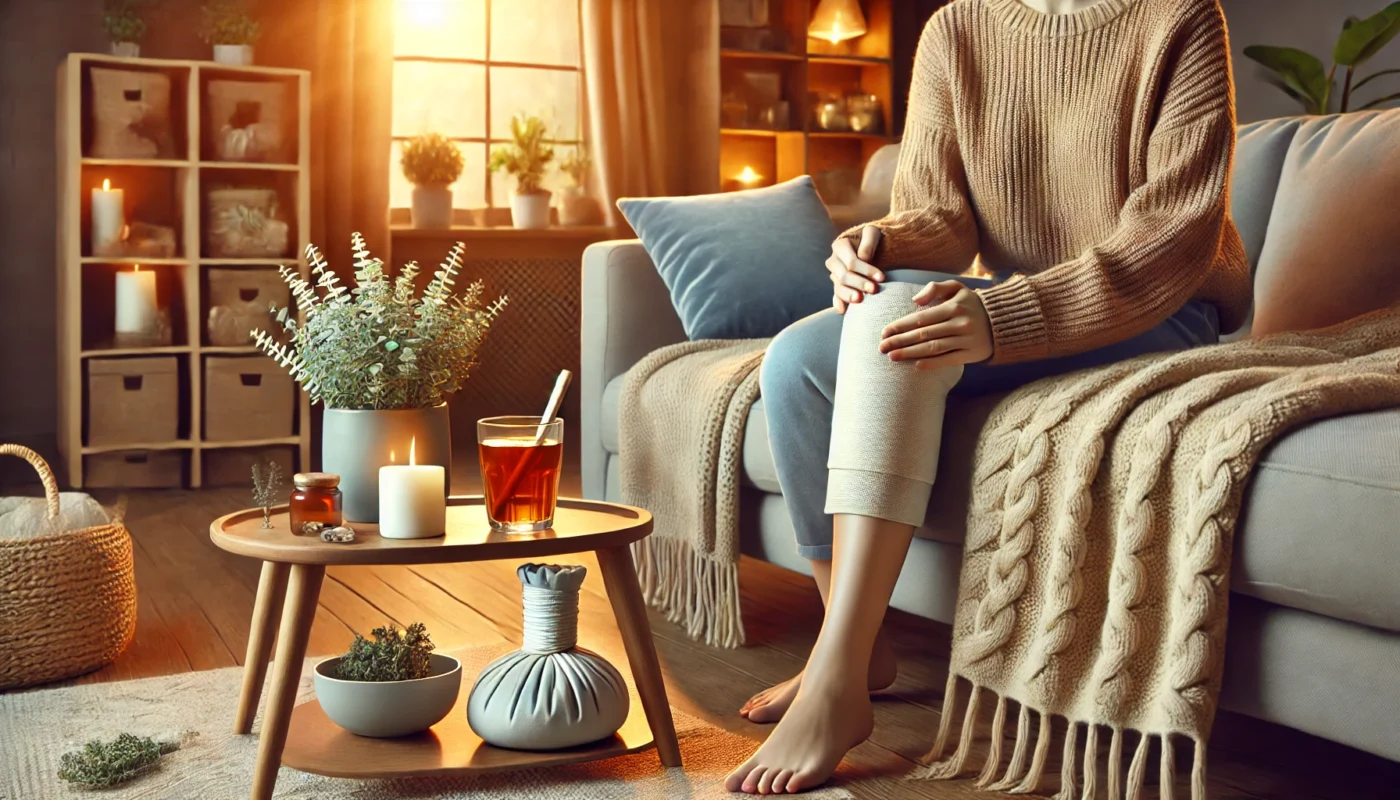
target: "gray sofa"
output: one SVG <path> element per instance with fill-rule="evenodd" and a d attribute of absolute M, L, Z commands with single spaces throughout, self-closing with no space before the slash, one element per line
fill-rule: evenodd
<path fill-rule="evenodd" d="M 1289 433 L 1266 452 L 1251 482 L 1237 531 L 1223 706 L 1400 761 L 1400 469 L 1400 409 L 1327 419 Z M 619 500 L 618 405 L 622 375 L 646 353 L 685 338 L 664 286 L 645 250 L 634 240 L 592 245 L 584 254 L 581 389 L 583 487 L 589 498 Z M 989 397 L 954 405 L 945 424 L 945 451 L 927 522 L 918 532 L 892 601 L 896 608 L 948 623 L 953 618 L 972 448 L 984 419 L 1000 397 Z M 1271 237 L 1288 238 L 1269 226 L 1275 199 L 1286 191 L 1307 189 L 1279 185 L 1290 149 L 1319 147 L 1328 130 L 1288 120 L 1242 128 L 1232 209 L 1255 265 Z M 743 552 L 794 570 L 807 572 L 807 563 L 795 553 L 793 531 L 776 481 L 761 400 L 749 416 L 743 456 Z M 866 219 L 881 214 L 894 158 L 882 152 L 868 171 L 860 212 Z M 1386 189 L 1393 202 L 1400 194 L 1399 183 Z"/>

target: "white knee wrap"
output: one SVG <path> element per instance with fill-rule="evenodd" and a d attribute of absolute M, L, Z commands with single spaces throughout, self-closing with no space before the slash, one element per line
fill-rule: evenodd
<path fill-rule="evenodd" d="M 893 362 L 877 349 L 884 326 L 918 308 L 911 299 L 920 287 L 913 284 L 897 283 L 883 285 L 879 292 L 848 308 L 843 324 L 837 372 L 825 513 L 861 514 L 917 526 L 924 522 L 931 488 L 936 476 L 947 395 L 962 377 L 962 366 L 929 371 L 916 369 L 913 362 Z"/>

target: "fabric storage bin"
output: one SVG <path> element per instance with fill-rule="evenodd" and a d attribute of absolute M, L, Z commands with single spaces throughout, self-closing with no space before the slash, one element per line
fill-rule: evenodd
<path fill-rule="evenodd" d="M 287 85 L 280 82 L 215 80 L 208 83 L 207 129 L 215 135 L 214 157 L 223 161 L 256 162 L 290 162 L 288 142 L 284 134 L 287 122 Z"/>
<path fill-rule="evenodd" d="M 88 443 L 92 445 L 135 444 L 172 441 L 177 438 L 179 415 L 179 391 L 178 358 L 171 356 L 158 357 L 93 359 L 88 361 Z"/>
<path fill-rule="evenodd" d="M 248 486 L 251 481 L 251 471 L 254 465 L 262 465 L 270 462 L 278 465 L 290 484 L 290 478 L 294 473 L 294 449 L 290 447 L 275 446 L 256 448 L 238 448 L 205 450 L 203 454 L 204 476 L 203 485 L 207 487 L 232 486 Z"/>
<path fill-rule="evenodd" d="M 263 356 L 245 357 L 211 357 L 205 363 L 204 402 L 205 407 L 204 434 L 205 441 L 238 441 L 288 437 L 293 434 L 294 386 L 292 378 L 272 360 Z"/>
<path fill-rule="evenodd" d="M 153 451 L 124 451 L 89 455 L 85 457 L 85 486 L 91 488 L 178 488 L 184 484 L 184 471 L 185 453 L 177 450 L 157 450 Z"/>
<path fill-rule="evenodd" d="M 93 134 L 89 155 L 95 158 L 111 158 L 138 159 L 171 158 L 175 156 L 170 115 L 171 79 L 168 75 L 148 71 L 113 69 L 93 67 L 91 71 Z"/>
<path fill-rule="evenodd" d="M 242 346 L 251 344 L 251 330 L 262 329 L 280 340 L 281 329 L 270 309 L 273 304 L 286 309 L 291 301 L 289 289 L 278 272 L 272 270 L 208 269 L 208 315 L 206 327 L 209 343 L 214 346 Z"/>
<path fill-rule="evenodd" d="M 289 256 L 290 225 L 281 219 L 277 191 L 271 188 L 217 188 L 209 191 L 206 198 L 208 255 L 213 258 L 274 258 Z"/>

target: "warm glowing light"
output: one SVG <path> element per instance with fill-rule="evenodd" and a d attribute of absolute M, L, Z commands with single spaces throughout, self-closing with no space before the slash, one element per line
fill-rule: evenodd
<path fill-rule="evenodd" d="M 141 268 L 139 264 L 137 264 L 133 267 L 135 272 L 139 272 Z"/>
<path fill-rule="evenodd" d="M 400 0 L 400 7 L 402 18 L 419 27 L 428 28 L 443 24 L 446 20 L 446 9 L 444 0 Z"/>
<path fill-rule="evenodd" d="M 102 186 L 103 191 L 110 191 L 111 189 L 110 183 L 110 179 L 104 179 L 103 184 L 103 188 Z"/>
<path fill-rule="evenodd" d="M 752 166 L 746 165 L 739 175 L 735 179 L 746 187 L 753 187 L 762 181 L 763 177 L 755 172 Z"/>
<path fill-rule="evenodd" d="M 867 34 L 867 24 L 858 0 L 821 0 L 811 19 L 808 31 L 810 37 L 823 39 L 835 44 Z"/>
<path fill-rule="evenodd" d="M 416 437 L 411 439 L 409 465 L 412 466 L 416 464 L 415 456 L 416 446 Z"/>
<path fill-rule="evenodd" d="M 389 458 L 390 463 L 396 463 L 396 451 L 391 450 Z"/>

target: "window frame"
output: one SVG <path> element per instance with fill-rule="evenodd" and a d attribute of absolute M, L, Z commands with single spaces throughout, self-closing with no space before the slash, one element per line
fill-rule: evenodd
<path fill-rule="evenodd" d="M 587 103 L 586 74 L 584 66 L 583 0 L 576 0 L 576 11 L 579 62 L 575 66 L 499 60 L 492 60 L 491 53 L 493 0 L 484 0 L 484 26 L 485 30 L 484 57 L 479 59 L 393 54 L 392 63 L 409 62 L 478 66 L 484 67 L 484 95 L 483 102 L 485 137 L 444 136 L 448 140 L 458 144 L 479 144 L 485 146 L 488 164 L 484 172 L 483 186 L 484 210 L 503 208 L 494 203 L 493 188 L 494 172 L 488 167 L 492 147 L 510 143 L 509 139 L 492 138 L 491 133 L 491 71 L 493 67 L 577 73 L 577 105 L 576 138 L 568 139 L 547 138 L 545 142 L 557 146 L 573 146 L 576 150 L 587 147 L 589 119 Z M 395 135 L 391 129 L 390 144 L 405 142 L 415 137 L 411 135 Z M 479 209 L 465 209 L 453 208 L 454 220 L 458 212 L 470 213 Z M 401 170 L 401 166 L 391 160 L 390 170 Z M 390 212 L 407 210 L 391 205 Z M 390 107 L 392 116 L 393 99 L 391 94 Z M 468 180 L 465 173 L 458 181 Z"/>

